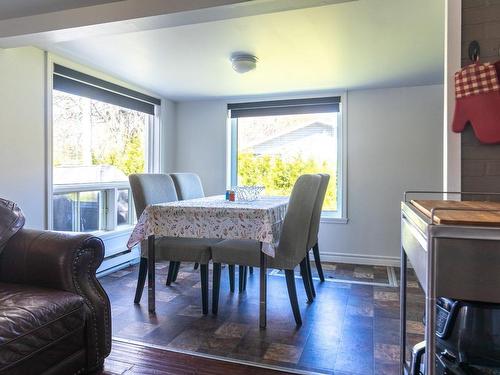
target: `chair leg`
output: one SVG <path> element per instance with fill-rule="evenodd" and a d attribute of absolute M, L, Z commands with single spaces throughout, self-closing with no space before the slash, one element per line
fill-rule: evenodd
<path fill-rule="evenodd" d="M 172 281 L 175 282 L 176 282 L 178 274 L 180 267 L 181 262 L 176 262 L 176 263 L 175 267 Z"/>
<path fill-rule="evenodd" d="M 317 243 L 313 248 L 313 252 L 316 268 L 321 282 L 324 282 L 325 280 L 323 271 L 320 259 L 319 247 Z"/>
<path fill-rule="evenodd" d="M 311 266 L 310 263 L 309 252 L 308 250 L 306 257 L 306 262 L 309 279 L 309 281 L 311 288 L 312 294 L 315 299 L 316 295 L 316 294 L 312 276 Z"/>
<path fill-rule="evenodd" d="M 253 275 L 254 269 L 253 267 L 249 267 L 249 271 L 250 275 Z"/>
<path fill-rule="evenodd" d="M 243 279 L 243 291 L 246 291 L 247 282 L 248 278 L 248 271 L 249 267 L 245 266 L 244 269 L 243 276 L 244 274 Z"/>
<path fill-rule="evenodd" d="M 235 289 L 235 265 L 228 265 L 229 273 L 230 291 L 232 293 L 234 293 Z"/>
<path fill-rule="evenodd" d="M 166 286 L 170 286 L 173 281 L 174 276 L 177 262 L 171 261 L 169 263 L 168 273 L 166 282 Z"/>
<path fill-rule="evenodd" d="M 309 275 L 306 262 L 306 258 L 304 258 L 300 263 L 301 273 L 304 286 L 307 295 L 308 301 L 308 303 L 312 303 L 314 299 L 310 283 Z"/>
<path fill-rule="evenodd" d="M 239 269 L 239 291 L 240 293 L 243 292 L 244 288 L 244 270 L 245 266 L 241 266 L 240 264 Z"/>
<path fill-rule="evenodd" d="M 139 304 L 141 299 L 144 287 L 147 274 L 148 263 L 148 259 L 145 257 L 141 257 L 140 261 L 139 272 L 137 283 L 136 291 L 134 301 L 135 304 Z"/>
<path fill-rule="evenodd" d="M 212 300 L 212 312 L 215 316 L 218 312 L 218 305 L 220 288 L 221 272 L 221 263 L 213 263 L 213 279 Z"/>
<path fill-rule="evenodd" d="M 194 270 L 197 270 L 199 266 L 199 263 L 195 262 L 197 263 L 194 263 Z"/>
<path fill-rule="evenodd" d="M 209 284 L 208 275 L 208 264 L 201 264 L 200 267 L 201 286 L 202 296 L 202 310 L 204 315 L 208 314 L 208 282 Z"/>
<path fill-rule="evenodd" d="M 302 321 L 298 303 L 297 295 L 296 290 L 294 270 L 285 270 L 285 274 L 288 292 L 289 297 L 294 317 L 297 325 L 302 325 Z"/>

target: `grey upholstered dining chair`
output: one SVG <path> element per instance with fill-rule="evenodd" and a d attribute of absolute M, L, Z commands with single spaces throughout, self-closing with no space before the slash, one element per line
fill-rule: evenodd
<path fill-rule="evenodd" d="M 171 173 L 169 174 L 172 179 L 174 183 L 177 194 L 179 200 L 185 200 L 192 199 L 201 198 L 205 196 L 203 186 L 200 178 L 197 174 L 193 173 Z"/>
<path fill-rule="evenodd" d="M 269 268 L 281 269 L 285 270 L 285 274 L 288 292 L 296 324 L 301 325 L 302 321 L 298 304 L 295 282 L 294 268 L 300 264 L 301 271 L 304 276 L 302 278 L 309 302 L 313 300 L 306 259 L 308 240 L 312 215 L 321 180 L 319 175 L 306 174 L 299 177 L 292 190 L 286 215 L 284 219 L 275 257 L 268 257 L 268 264 Z M 256 267 L 260 267 L 260 243 L 250 240 L 225 240 L 212 246 L 212 257 L 214 265 L 213 278 L 213 293 L 212 310 L 215 315 L 218 310 L 218 304 L 220 285 L 221 263 L 236 264 Z"/>
<path fill-rule="evenodd" d="M 328 174 L 319 174 L 321 181 L 320 185 L 314 206 L 311 222 L 307 248 L 308 248 L 307 257 L 307 265 L 309 269 L 309 273 L 312 292 L 314 297 L 316 295 L 311 273 L 309 257 L 309 252 L 312 248 L 316 267 L 321 282 L 325 281 L 324 275 L 321 263 L 318 242 L 318 238 L 321 216 L 322 208 L 326 194 L 330 177 Z"/>
<path fill-rule="evenodd" d="M 179 200 L 184 200 L 202 198 L 205 196 L 203 186 L 200 177 L 194 173 L 169 173 L 174 183 L 177 194 Z M 176 281 L 181 262 L 172 262 L 169 266 L 167 281 L 167 285 Z M 195 271 L 198 268 L 199 264 L 195 262 L 194 267 Z"/>
<path fill-rule="evenodd" d="M 203 186 L 201 180 L 197 174 L 193 173 L 169 173 L 173 180 L 179 200 L 183 200 L 201 198 L 205 196 Z M 248 267 L 239 265 L 239 292 L 245 291 L 248 274 Z M 235 264 L 228 265 L 230 286 L 231 293 L 235 291 Z M 171 278 L 172 282 L 176 280 L 177 274 L 181 263 L 177 263 L 170 267 L 169 265 L 169 277 L 167 281 Z M 197 269 L 198 265 L 196 262 L 193 269 Z M 250 266 L 250 273 L 253 273 L 253 268 Z"/>
<path fill-rule="evenodd" d="M 201 198 L 205 196 L 203 186 L 201 180 L 197 174 L 193 173 L 170 173 L 170 175 L 173 179 L 179 200 L 183 200 Z M 239 291 L 241 292 L 246 289 L 246 284 L 248 272 L 248 267 L 239 265 Z M 234 292 L 235 286 L 235 265 L 233 264 L 229 265 L 228 264 L 230 287 L 231 292 Z M 175 282 L 180 265 L 181 264 L 177 263 L 172 267 L 169 267 L 169 275 L 172 274 L 171 279 Z M 193 268 L 197 269 L 198 265 L 196 262 Z M 253 268 L 250 268 L 250 273 L 253 273 Z"/>
<path fill-rule="evenodd" d="M 208 313 L 208 264 L 211 257 L 210 246 L 214 243 L 210 240 L 189 238 L 162 237 L 155 240 L 156 254 L 156 259 L 168 260 L 171 262 L 199 262 L 200 266 L 202 297 L 202 307 L 204 315 Z M 146 206 L 153 204 L 177 201 L 177 195 L 173 181 L 171 177 L 165 174 L 130 174 L 129 179 L 134 201 L 137 217 L 139 218 Z M 141 242 L 141 257 L 139 274 L 134 302 L 139 303 L 143 292 L 147 271 L 147 241 Z"/>

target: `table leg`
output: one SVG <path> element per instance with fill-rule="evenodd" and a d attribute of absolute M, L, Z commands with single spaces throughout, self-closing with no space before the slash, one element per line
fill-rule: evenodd
<path fill-rule="evenodd" d="M 155 314 L 155 237 L 156 236 L 152 235 L 148 237 L 148 309 L 150 313 Z"/>
<path fill-rule="evenodd" d="M 436 293 L 436 267 L 435 250 L 433 244 L 433 237 L 429 234 L 428 243 L 427 278 L 426 303 L 425 307 L 426 311 L 426 324 L 425 329 L 426 351 L 426 375 L 434 375 L 436 372 L 436 362 L 435 358 L 436 348 L 435 336 L 436 316 L 436 302 L 437 298 Z"/>
<path fill-rule="evenodd" d="M 260 310 L 259 311 L 259 325 L 261 329 L 265 329 L 267 324 L 267 255 L 262 252 L 262 241 L 260 244 L 260 301 L 259 306 Z"/>
<path fill-rule="evenodd" d="M 400 374 L 406 374 L 406 370 L 406 317 L 407 309 L 406 304 L 406 300 L 407 278 L 406 274 L 407 264 L 407 255 L 402 245 L 400 257 L 401 261 L 400 268 Z"/>

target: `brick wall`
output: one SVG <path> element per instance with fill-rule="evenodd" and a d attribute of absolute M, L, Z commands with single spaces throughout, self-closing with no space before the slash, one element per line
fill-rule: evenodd
<path fill-rule="evenodd" d="M 500 59 L 499 53 L 500 47 L 500 0 L 462 0 L 462 66 L 468 65 L 470 61 L 468 57 L 468 45 L 473 40 L 478 40 L 481 50 L 480 62 L 494 62 Z M 485 191 L 500 192 L 500 145 L 485 145 L 478 142 L 470 126 L 462 134 L 462 191 Z"/>

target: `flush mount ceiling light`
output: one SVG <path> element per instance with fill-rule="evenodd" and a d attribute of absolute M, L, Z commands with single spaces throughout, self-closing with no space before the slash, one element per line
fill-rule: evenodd
<path fill-rule="evenodd" d="M 256 56 L 250 54 L 242 53 L 238 53 L 231 56 L 230 60 L 232 64 L 232 68 L 238 73 L 242 74 L 250 71 L 255 69 L 258 60 Z"/>

